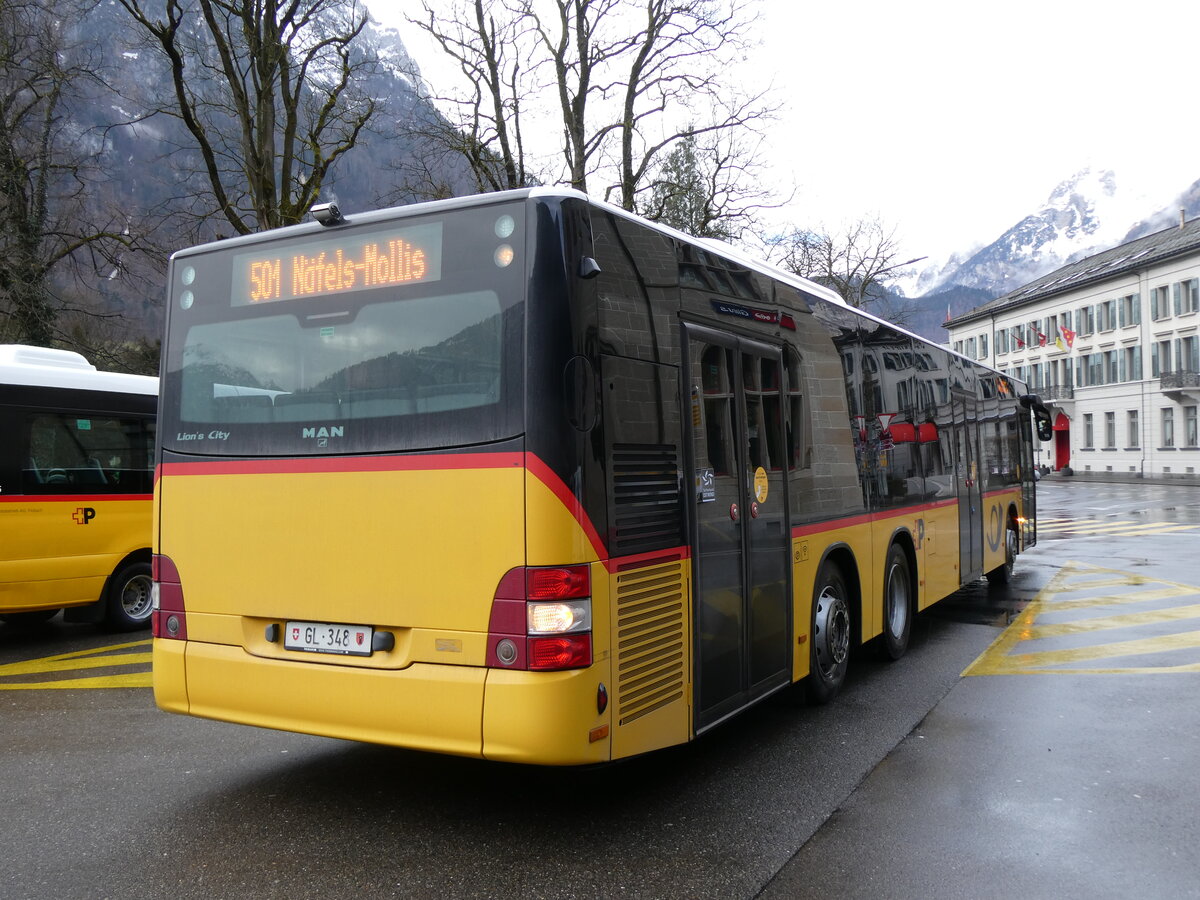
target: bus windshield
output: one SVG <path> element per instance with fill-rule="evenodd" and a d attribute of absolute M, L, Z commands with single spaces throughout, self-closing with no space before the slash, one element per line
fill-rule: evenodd
<path fill-rule="evenodd" d="M 483 227 L 432 228 L 400 222 L 338 233 L 324 248 L 311 236 L 267 253 L 230 247 L 177 261 L 174 267 L 168 386 L 164 393 L 164 447 L 185 452 L 218 455 L 292 455 L 432 449 L 501 440 L 519 433 L 521 397 L 520 385 L 521 285 L 519 260 L 497 263 L 495 228 L 489 216 Z M 353 276 L 366 255 L 409 233 L 435 234 L 439 253 L 436 269 L 422 261 L 422 276 L 363 285 L 361 277 L 348 289 L 329 279 L 316 290 L 289 290 L 302 261 L 332 257 Z M 200 291 L 209 284 L 225 288 L 207 296 Z"/>

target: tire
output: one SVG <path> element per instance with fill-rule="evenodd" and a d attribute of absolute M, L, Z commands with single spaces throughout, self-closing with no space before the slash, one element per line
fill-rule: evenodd
<path fill-rule="evenodd" d="M 809 703 L 824 704 L 832 700 L 840 690 L 845 680 L 848 669 L 851 640 L 852 622 L 847 590 L 842 574 L 836 565 L 826 563 L 821 567 L 814 589 L 812 612 L 810 648 L 810 672 L 806 680 L 806 696 Z"/>
<path fill-rule="evenodd" d="M 885 659 L 896 661 L 903 656 L 907 649 L 911 633 L 914 607 L 911 574 L 907 556 L 899 545 L 893 544 L 889 550 L 885 566 L 883 608 L 883 631 L 879 654 Z"/>
<path fill-rule="evenodd" d="M 131 562 L 120 568 L 110 579 L 106 604 L 106 620 L 109 627 L 116 631 L 130 631 L 149 626 L 152 609 L 151 586 L 151 565 L 147 562 Z"/>
<path fill-rule="evenodd" d="M 1019 538 L 1015 526 L 1010 522 L 1006 529 L 1005 540 L 1005 563 L 985 574 L 991 585 L 1001 586 L 1009 584 L 1012 579 L 1015 567 L 1015 560 L 1019 550 Z"/>

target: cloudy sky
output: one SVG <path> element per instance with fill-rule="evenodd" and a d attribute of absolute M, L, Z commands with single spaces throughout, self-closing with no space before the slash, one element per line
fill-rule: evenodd
<path fill-rule="evenodd" d="M 1058 183 L 1088 165 L 1115 168 L 1119 179 L 1171 200 L 1171 194 L 1200 178 L 1200 69 L 1194 44 L 1200 36 L 1200 5 L 1182 0 L 1144 0 L 1131 6 L 1096 0 L 1011 0 L 988 4 L 959 0 L 848 0 L 839 4 L 814 0 L 757 0 L 760 48 L 750 61 L 755 78 L 772 82 L 786 110 L 770 141 L 772 171 L 779 185 L 796 189 L 785 216 L 798 224 L 836 228 L 839 223 L 874 215 L 893 226 L 907 253 L 934 257 L 992 240 L 1027 213 L 1036 211 Z M 376 1 L 371 8 L 386 24 L 395 25 L 428 78 L 438 68 L 417 32 Z"/>

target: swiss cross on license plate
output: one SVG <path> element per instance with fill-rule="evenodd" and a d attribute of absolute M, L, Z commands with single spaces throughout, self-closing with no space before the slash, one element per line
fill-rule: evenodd
<path fill-rule="evenodd" d="M 289 621 L 285 627 L 284 644 L 286 649 L 308 652 L 363 656 L 370 656 L 372 652 L 373 627 L 367 626 L 295 621 Z"/>

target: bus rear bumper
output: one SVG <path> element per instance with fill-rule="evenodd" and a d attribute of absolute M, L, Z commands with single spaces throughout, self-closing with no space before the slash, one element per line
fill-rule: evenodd
<path fill-rule="evenodd" d="M 158 639 L 154 641 L 154 688 L 156 704 L 164 710 L 236 723 L 463 756 L 481 757 L 481 725 L 486 670 L 477 667 L 415 664 L 401 670 L 377 670 L 340 665 L 272 660 L 251 656 L 240 647 Z"/>

